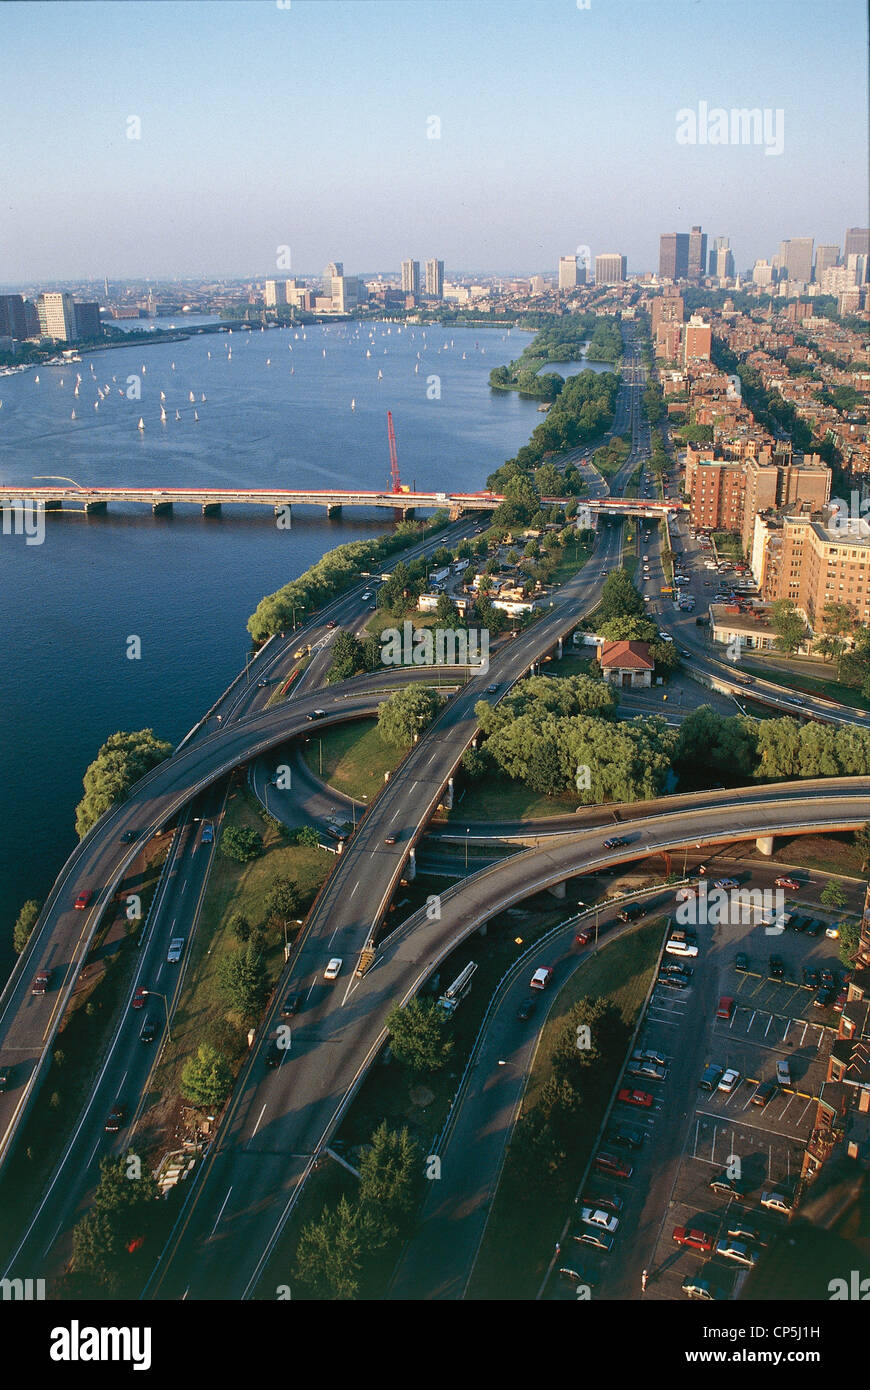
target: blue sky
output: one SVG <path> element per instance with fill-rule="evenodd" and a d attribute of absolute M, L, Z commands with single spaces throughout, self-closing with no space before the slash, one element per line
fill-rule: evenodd
<path fill-rule="evenodd" d="M 810 235 L 841 244 L 845 226 L 867 224 L 866 16 L 863 0 L 591 0 L 584 10 L 573 0 L 294 0 L 288 9 L 271 0 L 218 0 L 0 5 L 0 283 L 87 277 L 275 274 L 277 247 L 290 246 L 292 273 L 319 272 L 328 259 L 342 259 L 348 273 L 396 268 L 402 257 L 440 256 L 450 270 L 532 273 L 581 246 L 627 254 L 630 271 L 657 267 L 658 233 L 701 223 L 710 236 L 730 235 L 739 269 L 776 252 L 781 237 Z M 785 147 L 777 157 L 756 146 L 680 146 L 675 139 L 677 110 L 709 106 L 782 109 Z M 128 117 L 141 118 L 141 140 L 127 139 Z M 432 115 L 440 119 L 440 138 L 426 138 Z"/>

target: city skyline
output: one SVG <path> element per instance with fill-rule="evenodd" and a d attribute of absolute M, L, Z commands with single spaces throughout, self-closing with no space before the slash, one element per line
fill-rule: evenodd
<path fill-rule="evenodd" d="M 711 236 L 728 235 L 738 271 L 774 254 L 782 239 L 813 236 L 818 244 L 841 243 L 845 227 L 866 223 L 864 10 L 853 0 L 837 5 L 845 44 L 807 45 L 818 10 L 808 3 L 730 4 L 724 28 L 741 42 L 722 46 L 710 3 L 668 0 L 659 5 L 546 3 L 531 22 L 519 4 L 403 5 L 400 26 L 395 3 L 293 5 L 263 4 L 4 6 L 0 19 L 7 69 L 0 109 L 7 133 L 5 206 L 0 216 L 0 280 L 7 285 L 92 278 L 240 278 L 273 274 L 283 247 L 287 274 L 312 274 L 334 247 L 357 272 L 435 252 L 449 270 L 506 275 L 541 272 L 584 246 L 595 256 L 619 248 L 632 274 L 655 269 L 661 232 L 701 224 Z M 782 152 L 756 144 L 719 144 L 699 128 L 695 147 L 677 140 L 678 114 L 703 110 L 781 112 Z M 90 57 L 100 73 L 83 98 L 79 76 Z"/>

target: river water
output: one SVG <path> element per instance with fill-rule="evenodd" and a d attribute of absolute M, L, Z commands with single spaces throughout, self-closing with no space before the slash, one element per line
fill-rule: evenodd
<path fill-rule="evenodd" d="M 393 410 L 402 482 L 436 490 L 473 490 L 526 440 L 540 419 L 536 403 L 487 387 L 490 368 L 516 358 L 532 335 L 517 330 L 349 323 L 319 327 L 198 335 L 181 342 L 126 346 L 84 355 L 80 364 L 46 367 L 0 379 L 0 480 L 23 488 L 37 475 L 64 475 L 83 485 L 385 488 L 389 478 L 385 412 Z M 28 546 L 22 536 L 0 535 L 3 659 L 0 665 L 0 716 L 5 750 L 0 800 L 0 973 L 11 965 L 11 925 L 24 898 L 43 897 L 75 842 L 74 815 L 84 769 L 110 732 L 145 727 L 177 743 L 245 662 L 245 622 L 261 597 L 300 573 L 335 544 L 380 533 L 389 524 L 382 513 L 349 512 L 334 522 L 316 510 L 294 509 L 292 530 L 279 531 L 267 509 L 228 508 L 221 517 L 204 518 L 192 507 L 155 519 L 144 506 L 111 507 L 106 516 L 48 516 L 44 544 Z M 141 638 L 141 660 L 126 657 L 130 636 Z"/>

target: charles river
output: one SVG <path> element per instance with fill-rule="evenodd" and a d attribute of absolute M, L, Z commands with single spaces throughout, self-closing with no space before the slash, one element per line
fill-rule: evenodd
<path fill-rule="evenodd" d="M 0 481 L 26 489 L 35 475 L 63 475 L 84 486 L 387 488 L 389 480 L 386 411 L 393 411 L 402 482 L 434 490 L 474 490 L 526 441 L 540 419 L 535 402 L 488 389 L 489 370 L 518 356 L 532 335 L 513 329 L 346 323 L 305 329 L 223 333 L 83 354 L 81 363 L 33 369 L 0 379 Z M 11 927 L 23 899 L 44 897 L 75 841 L 74 816 L 84 770 L 109 733 L 147 727 L 176 744 L 241 668 L 249 650 L 245 622 L 261 597 L 304 571 L 329 547 L 383 532 L 385 513 L 350 511 L 332 522 L 316 509 L 294 509 L 292 530 L 278 530 L 268 508 L 227 508 L 222 516 L 205 518 L 192 506 L 156 519 L 145 506 L 111 506 L 106 516 L 47 516 L 44 545 L 26 545 L 24 536 L 0 535 L 3 653 L 0 669 L 0 715 L 4 749 L 0 812 L 0 978 L 12 966 Z M 127 660 L 127 638 L 141 638 L 141 660 Z M 141 380 L 141 399 L 129 399 L 131 377 Z"/>

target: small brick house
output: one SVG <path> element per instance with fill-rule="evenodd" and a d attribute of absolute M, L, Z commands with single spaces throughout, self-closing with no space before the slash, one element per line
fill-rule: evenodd
<path fill-rule="evenodd" d="M 649 644 L 645 642 L 620 640 L 603 643 L 597 652 L 603 678 L 610 683 L 623 688 L 650 688 L 654 663 L 649 652 Z"/>

